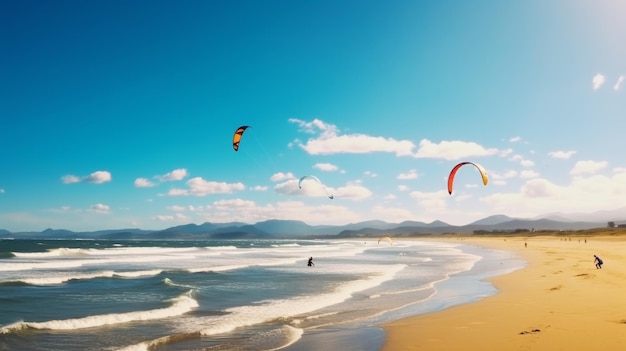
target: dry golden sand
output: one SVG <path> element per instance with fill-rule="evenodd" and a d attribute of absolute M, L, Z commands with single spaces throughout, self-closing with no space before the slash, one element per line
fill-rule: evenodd
<path fill-rule="evenodd" d="M 468 236 L 461 238 L 435 239 L 440 240 L 459 242 L 515 252 L 529 263 L 527 267 L 509 274 L 489 279 L 501 292 L 481 301 L 457 306 L 441 311 L 392 322 L 383 326 L 387 334 L 382 351 L 413 350 L 598 350 L 608 351 L 626 350 L 626 236 L 586 237 L 572 237 L 571 241 L 553 236 L 527 238 L 523 237 L 493 237 L 487 238 Z M 605 261 L 602 269 L 596 269 L 593 262 L 595 253 Z"/>

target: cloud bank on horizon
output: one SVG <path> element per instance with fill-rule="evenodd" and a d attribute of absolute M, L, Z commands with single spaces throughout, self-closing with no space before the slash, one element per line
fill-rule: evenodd
<path fill-rule="evenodd" d="M 594 6 L 573 1 L 550 8 L 525 2 L 507 7 L 494 0 L 477 9 L 459 0 L 455 5 L 467 9 L 468 16 L 450 15 L 444 6 L 401 1 L 381 9 L 375 4 L 361 5 L 369 10 L 346 19 L 342 11 L 354 12 L 351 1 L 336 6 L 330 12 L 327 4 L 267 4 L 263 7 L 248 1 L 249 12 L 233 5 L 196 2 L 184 9 L 172 1 L 133 22 L 114 14 L 133 10 L 123 3 L 111 6 L 111 18 L 92 17 L 98 4 L 72 3 L 72 7 L 52 6 L 57 18 L 68 24 L 61 28 L 41 9 L 10 3 L 0 18 L 15 36 L 1 39 L 8 55 L 0 58 L 0 71 L 8 84 L 0 85 L 0 109 L 15 122 L 4 127 L 6 147 L 0 155 L 6 171 L 0 173 L 0 230 L 25 231 L 53 228 L 92 230 L 133 227 L 156 229 L 192 222 L 256 222 L 271 219 L 301 220 L 310 224 L 341 224 L 376 219 L 392 222 L 441 220 L 458 226 L 495 214 L 522 217 L 621 209 L 616 220 L 626 220 L 626 137 L 625 47 L 620 44 L 626 25 L 618 15 L 626 6 L 604 0 Z M 491 179 L 485 187 L 476 169 L 462 168 L 455 177 L 455 192 L 450 196 L 445 187 L 450 170 L 461 161 L 479 162 Z M 236 152 L 232 151 L 231 138 L 239 125 L 249 125 Z M 560 40 L 574 28 L 588 31 L 575 42 Z M 300 177 L 312 174 L 320 180 L 298 187 Z M 159 29 L 164 18 L 171 22 L 172 34 Z M 44 66 L 27 59 L 47 54 Z M 323 19 L 327 26 L 311 26 Z"/>

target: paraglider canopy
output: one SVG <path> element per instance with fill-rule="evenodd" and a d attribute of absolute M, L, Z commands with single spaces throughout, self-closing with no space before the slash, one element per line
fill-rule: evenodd
<path fill-rule="evenodd" d="M 329 199 L 334 199 L 334 196 L 329 190 L 316 176 L 312 175 L 307 175 L 300 178 L 298 184 L 298 188 L 302 189 L 303 182 L 307 180 L 311 180 L 318 183 L 319 185 L 320 186 L 324 188 L 326 192 Z"/>
<path fill-rule="evenodd" d="M 461 167 L 465 165 L 470 164 L 476 167 L 479 171 L 484 185 L 487 185 L 488 181 L 488 177 L 486 172 L 484 168 L 480 165 L 472 162 L 462 162 L 458 164 L 452 169 L 448 178 L 448 191 L 450 195 L 452 194 L 454 179 L 455 176 L 457 172 Z"/>
<path fill-rule="evenodd" d="M 384 236 L 380 238 L 379 237 L 378 244 L 380 244 L 380 242 L 384 240 L 388 241 L 390 245 L 393 245 L 392 239 L 388 236 Z"/>
<path fill-rule="evenodd" d="M 245 130 L 251 126 L 240 126 L 235 132 L 233 138 L 233 149 L 238 152 L 240 141 Z"/>
<path fill-rule="evenodd" d="M 302 184 L 304 180 L 309 179 L 313 180 L 321 184 L 321 182 L 316 176 L 312 175 L 308 175 L 304 176 L 299 179 L 298 186 L 301 190 L 302 188 Z"/>

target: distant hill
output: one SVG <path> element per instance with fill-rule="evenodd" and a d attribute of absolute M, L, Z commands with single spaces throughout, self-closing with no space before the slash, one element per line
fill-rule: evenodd
<path fill-rule="evenodd" d="M 606 223 L 610 221 L 622 221 L 626 219 L 626 206 L 617 209 L 611 210 L 605 210 L 597 211 L 589 213 L 567 213 L 559 212 L 551 213 L 541 216 L 535 219 L 540 219 L 545 218 L 560 221 L 568 221 L 591 222 L 604 222 Z"/>
<path fill-rule="evenodd" d="M 496 225 L 510 221 L 514 220 L 514 218 L 509 217 L 505 215 L 493 215 L 471 223 L 471 225 Z"/>
<path fill-rule="evenodd" d="M 550 230 L 582 230 L 607 227 L 607 222 L 603 221 L 598 222 L 570 219 L 563 214 L 553 213 L 542 218 L 527 219 L 515 218 L 504 215 L 493 215 L 462 226 L 454 226 L 438 220 L 430 223 L 415 221 L 406 221 L 399 223 L 392 223 L 376 220 L 340 225 L 309 225 L 302 221 L 273 219 L 251 224 L 241 222 L 188 224 L 166 228 L 162 230 L 118 229 L 84 232 L 77 232 L 61 229 L 47 229 L 41 232 L 26 232 L 12 233 L 6 230 L 0 230 L 0 236 L 4 237 L 8 236 L 18 238 L 45 238 L 68 239 L 82 238 L 101 239 L 154 239 L 171 240 L 216 239 L 220 240 L 250 238 L 321 238 L 336 237 L 341 238 L 360 237 L 401 236 L 452 233 L 462 234 L 497 232 L 514 232 Z M 596 212 L 595 215 L 610 216 L 621 213 L 622 209 L 611 211 Z M 617 217 L 611 220 L 617 224 L 626 224 L 626 212 L 622 217 Z"/>

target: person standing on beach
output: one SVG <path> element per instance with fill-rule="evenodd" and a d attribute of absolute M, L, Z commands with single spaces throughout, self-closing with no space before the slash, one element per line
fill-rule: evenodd
<path fill-rule="evenodd" d="M 602 267 L 603 262 L 602 259 L 595 255 L 594 256 L 594 262 L 597 269 L 601 269 Z"/>

